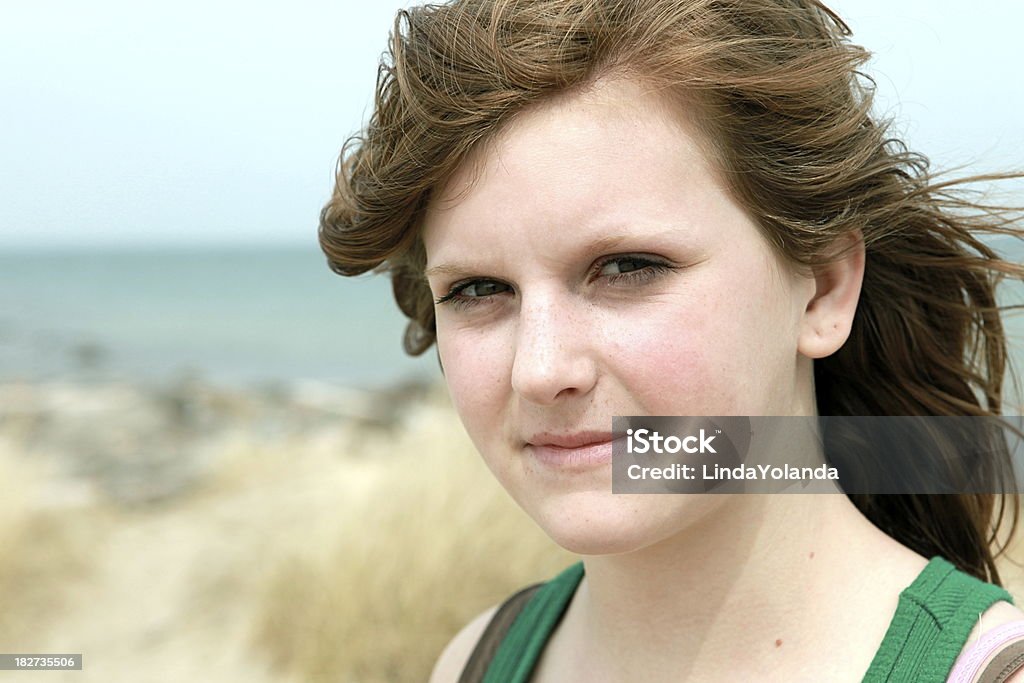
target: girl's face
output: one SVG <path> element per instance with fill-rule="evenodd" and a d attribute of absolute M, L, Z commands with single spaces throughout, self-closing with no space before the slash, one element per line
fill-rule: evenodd
<path fill-rule="evenodd" d="M 799 349 L 808 304 L 815 294 L 815 279 L 798 276 L 774 255 L 755 225 L 719 182 L 686 123 L 656 96 L 629 82 L 611 81 L 526 111 L 461 169 L 430 205 L 423 228 L 429 284 L 435 300 L 438 350 L 453 402 L 473 442 L 503 486 L 556 542 L 582 555 L 624 552 L 667 538 L 714 507 L 713 496 L 611 494 L 611 465 L 605 458 L 577 460 L 569 452 L 537 446 L 576 436 L 578 442 L 608 441 L 615 415 L 814 415 L 812 363 Z M 588 451 L 591 456 L 611 453 L 608 444 Z"/>

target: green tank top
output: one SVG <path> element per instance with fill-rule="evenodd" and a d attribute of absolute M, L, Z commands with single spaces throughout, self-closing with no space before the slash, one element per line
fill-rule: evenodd
<path fill-rule="evenodd" d="M 954 566 L 941 557 L 933 557 L 911 585 L 901 592 L 896 610 L 880 647 L 863 679 L 863 683 L 941 683 L 945 681 L 980 614 L 998 601 L 1012 602 L 1012 597 L 1003 589 L 956 570 Z M 484 678 L 484 683 L 527 683 L 548 639 L 560 620 L 584 574 L 583 562 L 577 562 L 544 584 L 525 605 L 498 648 Z"/>

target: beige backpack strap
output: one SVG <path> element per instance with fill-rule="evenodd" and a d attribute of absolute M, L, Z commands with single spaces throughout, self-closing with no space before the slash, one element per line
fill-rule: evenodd
<path fill-rule="evenodd" d="M 1004 683 L 1013 674 L 1024 667 L 1024 640 L 1018 640 L 1008 644 L 1000 650 L 985 668 L 975 683 Z"/>

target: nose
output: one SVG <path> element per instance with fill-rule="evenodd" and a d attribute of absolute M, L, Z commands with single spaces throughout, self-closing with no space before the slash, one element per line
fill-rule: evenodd
<path fill-rule="evenodd" d="M 582 306 L 574 304 L 569 298 L 534 291 L 532 296 L 523 295 L 518 320 L 511 380 L 514 391 L 526 400 L 539 405 L 550 405 L 567 396 L 587 394 L 596 380 L 596 369 L 593 356 L 593 341 L 599 338 L 598 330 L 591 329 L 591 319 Z"/>

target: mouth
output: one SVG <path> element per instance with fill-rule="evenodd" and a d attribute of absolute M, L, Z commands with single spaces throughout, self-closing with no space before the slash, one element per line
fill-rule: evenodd
<path fill-rule="evenodd" d="M 548 468 L 558 470 L 576 470 L 600 467 L 611 463 L 613 450 L 613 444 L 617 441 L 624 441 L 625 436 L 616 439 L 610 434 L 603 438 L 586 443 L 570 446 L 564 446 L 553 443 L 536 444 L 527 443 L 525 448 L 532 458 Z"/>

